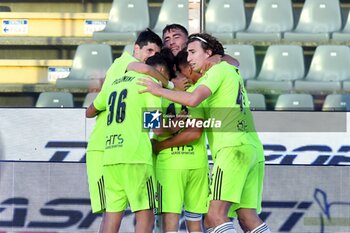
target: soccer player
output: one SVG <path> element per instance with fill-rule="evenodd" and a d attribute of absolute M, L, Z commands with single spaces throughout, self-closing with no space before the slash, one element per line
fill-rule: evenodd
<path fill-rule="evenodd" d="M 187 47 L 188 37 L 188 33 L 187 29 L 183 26 L 179 24 L 170 24 L 166 26 L 165 26 L 162 33 L 164 47 L 170 48 L 174 55 L 175 56 L 182 50 Z M 206 70 L 214 64 L 218 63 L 222 60 L 226 61 L 230 64 L 235 65 L 233 66 L 239 67 L 239 62 L 234 58 L 226 54 L 221 55 L 217 54 L 216 54 L 205 60 L 201 68 L 202 72 Z"/>
<path fill-rule="evenodd" d="M 94 213 L 104 213 L 106 208 L 105 201 L 105 197 L 104 178 L 102 174 L 103 156 L 105 145 L 105 130 L 106 126 L 107 112 L 103 111 L 97 117 L 95 126 L 91 134 L 88 142 L 86 160 L 90 196 L 92 211 Z M 149 57 L 160 51 L 162 44 L 161 38 L 156 34 L 150 30 L 146 30 L 141 32 L 136 41 L 134 47 L 134 52 L 133 56 L 126 52 L 125 52 L 118 58 L 114 62 L 107 72 L 105 80 L 99 95 L 106 96 L 105 89 L 114 81 L 115 77 L 120 77 L 126 72 L 128 64 L 132 62 L 144 62 Z M 103 215 L 101 227 L 105 218 Z"/>
<path fill-rule="evenodd" d="M 193 122 L 186 128 L 181 128 L 177 127 L 177 132 L 172 135 L 162 135 L 158 137 L 153 142 L 154 153 L 158 155 L 156 159 L 156 171 L 158 202 L 158 213 L 162 214 L 163 218 L 163 228 L 164 232 L 178 232 L 179 226 L 179 217 L 184 207 L 186 223 L 188 232 L 203 232 L 202 227 L 202 214 L 207 213 L 208 209 L 207 203 L 208 191 L 208 173 L 209 171 L 205 138 L 205 134 L 202 127 L 196 125 L 198 121 L 204 121 L 204 110 L 203 103 L 196 108 L 188 108 L 172 102 L 163 98 L 162 102 L 164 117 L 166 124 L 170 127 L 171 123 L 184 123 Z M 181 67 L 187 62 L 187 52 L 183 51 L 178 53 L 176 58 Z M 179 114 L 186 114 L 179 122 L 176 116 Z M 191 80 L 195 83 L 201 75 Z M 196 87 L 192 86 L 187 91 L 193 90 Z"/>
<path fill-rule="evenodd" d="M 209 209 L 204 221 L 208 232 L 236 232 L 232 223 L 228 217 L 237 214 L 241 225 L 244 230 L 254 233 L 269 233 L 270 231 L 266 224 L 259 218 L 258 214 L 261 210 L 262 185 L 264 172 L 264 156 L 261 143 L 256 133 L 252 115 L 249 109 L 247 94 L 241 77 L 237 68 L 225 62 L 220 62 L 206 71 L 194 91 L 188 92 L 173 91 L 164 89 L 156 83 L 149 79 L 144 79 L 138 83 L 147 87 L 141 92 L 150 92 L 156 96 L 160 96 L 181 104 L 194 107 L 206 99 L 209 107 L 207 113 L 208 117 L 213 118 L 222 122 L 220 129 L 211 129 L 207 131 L 208 139 L 212 153 L 214 164 L 212 177 Z M 208 34 L 193 34 L 189 37 L 187 50 L 189 63 L 194 71 L 199 72 L 205 59 L 214 55 L 224 55 L 224 50 L 222 44 Z"/>
<path fill-rule="evenodd" d="M 136 84 L 140 77 L 144 77 L 144 74 L 133 71 L 129 71 L 120 77 L 115 77 L 113 81 L 105 91 L 106 95 L 98 95 L 86 113 L 87 117 L 93 117 L 101 111 L 107 111 L 107 116 L 105 124 L 105 142 L 103 174 L 105 182 L 106 200 L 106 215 L 102 233 L 115 233 L 119 230 L 124 210 L 130 205 L 131 211 L 135 213 L 136 221 L 135 232 L 152 232 L 154 219 L 153 210 L 156 206 L 155 195 L 155 184 L 152 154 L 152 149 L 148 131 L 143 128 L 142 119 L 144 111 L 150 111 L 161 108 L 161 99 L 150 94 L 144 96 L 139 94 L 141 87 Z M 169 65 L 162 55 L 158 53 L 146 60 L 146 64 L 153 66 L 166 77 L 169 77 L 172 70 L 172 65 Z M 160 112 L 156 112 L 153 116 L 157 117 Z"/>

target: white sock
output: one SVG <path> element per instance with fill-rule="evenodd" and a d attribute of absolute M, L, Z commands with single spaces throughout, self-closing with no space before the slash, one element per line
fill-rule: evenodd
<path fill-rule="evenodd" d="M 178 233 L 178 231 L 166 231 L 168 232 L 164 232 L 167 233 Z"/>
<path fill-rule="evenodd" d="M 268 226 L 264 223 L 262 224 L 253 230 L 249 232 L 251 233 L 271 233 L 270 228 L 269 230 Z"/>
<path fill-rule="evenodd" d="M 214 232 L 214 228 L 208 228 L 206 231 L 206 233 L 213 233 Z"/>
<path fill-rule="evenodd" d="M 220 225 L 215 228 L 213 233 L 236 233 L 236 231 L 232 222 L 228 222 L 224 223 Z"/>

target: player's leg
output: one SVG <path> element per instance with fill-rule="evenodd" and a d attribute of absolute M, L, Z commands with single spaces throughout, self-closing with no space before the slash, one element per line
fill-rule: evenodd
<path fill-rule="evenodd" d="M 88 180 L 89 188 L 90 200 L 92 211 L 92 213 L 103 213 L 102 220 L 100 224 L 99 233 L 101 233 L 103 226 L 105 218 L 105 206 L 106 202 L 105 197 L 105 188 L 103 174 L 103 155 L 104 151 L 96 151 L 88 150 L 86 156 L 86 164 Z"/>
<path fill-rule="evenodd" d="M 203 168 L 189 170 L 188 181 L 185 189 L 184 204 L 186 225 L 188 232 L 203 232 L 202 226 L 202 222 L 203 214 L 206 214 L 208 211 L 208 203 L 209 181 L 209 170 L 208 166 Z"/>
<path fill-rule="evenodd" d="M 101 213 L 105 212 L 105 189 L 103 173 L 103 151 L 87 151 L 86 159 L 86 163 L 88 179 L 90 199 L 92 211 L 94 213 Z"/>
<path fill-rule="evenodd" d="M 158 196 L 158 213 L 162 215 L 163 221 L 163 232 L 177 232 L 179 227 L 179 217 L 181 213 L 184 200 L 184 188 L 186 184 L 187 177 L 187 170 L 177 169 L 163 169 L 156 167 L 157 190 Z"/>
<path fill-rule="evenodd" d="M 152 232 L 153 227 L 154 223 L 154 210 L 156 207 L 156 201 L 155 199 L 156 191 L 154 173 L 154 169 L 152 165 L 144 164 L 125 164 L 123 174 L 129 178 L 125 182 L 125 189 L 130 205 L 131 211 L 135 213 L 136 221 L 135 232 Z"/>
<path fill-rule="evenodd" d="M 211 192 L 209 197 L 210 201 L 209 210 L 206 216 L 205 224 L 216 231 L 233 232 L 235 232 L 233 224 L 228 217 L 228 211 L 231 205 L 235 203 L 240 203 L 241 196 L 245 183 L 245 181 L 251 167 L 256 160 L 256 155 L 243 153 L 242 146 L 237 147 L 230 147 L 221 149 L 217 154 L 213 170 L 213 174 L 211 184 Z M 227 229 L 227 231 L 223 230 Z"/>
<path fill-rule="evenodd" d="M 163 222 L 163 230 L 165 233 L 170 232 L 178 232 L 179 224 L 180 215 L 175 213 L 164 213 L 162 214 Z"/>
<path fill-rule="evenodd" d="M 105 217 L 103 223 L 103 233 L 114 233 L 118 232 L 120 227 L 124 211 L 119 211 L 121 212 L 107 212 L 105 213 Z"/>
<path fill-rule="evenodd" d="M 153 229 L 154 217 L 154 215 L 153 210 L 149 209 L 147 210 L 143 210 L 137 211 L 135 212 L 136 224 L 135 229 L 135 233 L 151 233 Z"/>
<path fill-rule="evenodd" d="M 103 226 L 103 233 L 114 233 L 119 231 L 120 226 L 123 215 L 124 210 L 128 207 L 128 200 L 125 191 L 123 187 L 125 186 L 124 182 L 123 171 L 123 165 L 109 165 L 103 167 L 103 172 L 105 185 L 106 197 L 106 211 Z"/>
<path fill-rule="evenodd" d="M 185 210 L 185 215 L 186 225 L 187 231 L 190 233 L 196 233 L 203 232 L 202 224 L 202 220 L 203 216 L 202 214 L 193 213 L 186 211 Z"/>
<path fill-rule="evenodd" d="M 233 216 L 232 214 L 232 210 L 235 210 L 238 216 L 238 219 L 243 230 L 251 232 L 258 229 L 260 233 L 260 231 L 265 233 L 269 232 L 268 228 L 260 218 L 257 214 L 261 212 L 262 192 L 263 188 L 264 166 L 264 162 L 262 161 L 255 164 L 250 170 L 246 178 L 246 182 L 243 189 L 240 203 L 234 204 L 231 208 L 229 212 L 229 216 Z M 263 151 L 258 151 L 255 147 L 248 145 L 241 147 L 241 151 L 247 154 L 254 154 L 263 153 Z"/>

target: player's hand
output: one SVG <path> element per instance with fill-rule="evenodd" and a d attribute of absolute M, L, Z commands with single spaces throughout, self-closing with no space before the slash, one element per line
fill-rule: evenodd
<path fill-rule="evenodd" d="M 153 153 L 156 155 L 158 155 L 160 151 L 159 144 L 159 142 L 155 139 L 151 139 L 152 149 Z"/>
<path fill-rule="evenodd" d="M 203 64 L 200 70 L 200 73 L 204 73 L 208 70 L 214 65 L 219 63 L 220 61 L 221 63 L 221 56 L 219 55 L 215 55 L 211 56 L 204 60 Z"/>
<path fill-rule="evenodd" d="M 177 90 L 185 91 L 186 90 L 191 86 L 191 82 L 184 76 L 182 74 L 178 74 L 176 78 L 174 78 L 171 80 L 174 84 Z"/>
<path fill-rule="evenodd" d="M 162 88 L 161 84 L 158 83 L 154 81 L 150 78 L 146 76 L 144 77 L 146 78 L 142 78 L 136 83 L 139 85 L 144 86 L 147 88 L 138 92 L 141 93 L 143 93 L 148 92 L 154 95 L 159 96 L 160 96 L 160 92 Z"/>

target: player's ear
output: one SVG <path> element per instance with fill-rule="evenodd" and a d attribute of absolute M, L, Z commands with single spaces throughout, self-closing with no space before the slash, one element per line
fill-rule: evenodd
<path fill-rule="evenodd" d="M 138 57 L 138 56 L 140 52 L 140 46 L 136 44 L 134 44 L 134 51 L 133 49 L 134 53 L 133 55 L 135 56 L 133 57 Z"/>
<path fill-rule="evenodd" d="M 208 49 L 207 49 L 205 53 L 208 54 L 209 57 L 212 56 L 212 50 Z"/>

